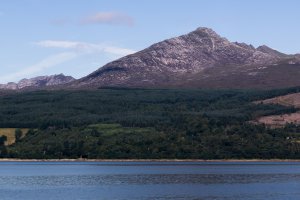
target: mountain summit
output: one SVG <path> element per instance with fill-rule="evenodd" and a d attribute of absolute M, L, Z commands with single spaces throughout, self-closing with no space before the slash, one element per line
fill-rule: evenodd
<path fill-rule="evenodd" d="M 300 85 L 300 80 L 298 75 L 300 71 L 299 64 L 299 56 L 291 55 L 284 54 L 264 45 L 257 48 L 244 43 L 232 42 L 222 37 L 210 28 L 199 28 L 194 31 L 187 34 L 160 42 L 134 54 L 127 56 L 107 64 L 91 74 L 77 81 L 73 82 L 72 87 L 102 87 L 111 86 L 134 87 L 165 87 L 228 88 L 262 88 L 283 87 Z"/>

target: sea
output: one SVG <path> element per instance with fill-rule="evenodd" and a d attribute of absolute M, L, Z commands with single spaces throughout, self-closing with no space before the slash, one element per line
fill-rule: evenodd
<path fill-rule="evenodd" d="M 300 162 L 0 162 L 0 200 L 56 200 L 60 199 L 67 200 L 249 200 L 287 200 L 300 199 Z"/>

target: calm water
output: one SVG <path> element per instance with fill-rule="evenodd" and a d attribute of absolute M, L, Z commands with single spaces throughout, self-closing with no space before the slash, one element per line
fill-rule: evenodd
<path fill-rule="evenodd" d="M 66 163 L 33 163 L 27 162 L 23 163 L 9 162 L 0 163 L 0 200 L 20 199 L 25 200 L 55 200 L 59 199 L 72 200 L 81 199 L 94 200 L 147 200 L 151 199 L 164 200 L 222 200 L 256 199 L 263 200 L 283 200 L 300 199 L 300 163 L 216 163 L 175 163 L 169 162 L 163 163 L 149 162 L 120 163 L 116 162 L 88 163 L 79 163 L 74 162 Z"/>

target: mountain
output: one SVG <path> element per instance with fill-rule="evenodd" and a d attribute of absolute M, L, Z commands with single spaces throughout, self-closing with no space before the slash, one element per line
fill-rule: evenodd
<path fill-rule="evenodd" d="M 244 43 L 232 42 L 220 36 L 210 28 L 199 28 L 188 34 L 166 40 L 153 45 L 141 51 L 109 63 L 89 75 L 71 83 L 69 87 L 78 88 L 105 87 L 115 86 L 128 87 L 156 87 L 211 88 L 268 88 L 296 86 L 300 85 L 300 55 L 287 55 L 264 45 L 257 48 Z"/>
<path fill-rule="evenodd" d="M 275 57 L 281 58 L 285 58 L 289 56 L 285 54 L 275 50 L 265 45 L 261 45 L 263 46 L 260 46 L 256 49 L 259 51 Z"/>
<path fill-rule="evenodd" d="M 0 84 L 0 89 L 9 90 L 19 90 L 29 88 L 40 88 L 48 86 L 55 86 L 65 84 L 75 80 L 74 78 L 70 76 L 66 76 L 62 74 L 57 74 L 59 75 L 43 76 L 39 76 L 34 78 L 28 79 L 23 79 L 17 83 L 9 82 L 11 83 L 5 84 Z"/>

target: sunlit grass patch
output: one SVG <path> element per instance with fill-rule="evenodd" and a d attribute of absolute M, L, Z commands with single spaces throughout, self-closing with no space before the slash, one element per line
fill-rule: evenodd
<path fill-rule="evenodd" d="M 6 141 L 5 145 L 10 145 L 14 143 L 15 143 L 15 134 L 16 128 L 0 128 L 0 136 L 4 136 L 3 135 L 7 137 L 7 141 Z M 21 128 L 20 130 L 22 131 L 22 137 L 24 137 L 27 133 L 29 129 L 25 128 Z"/>

